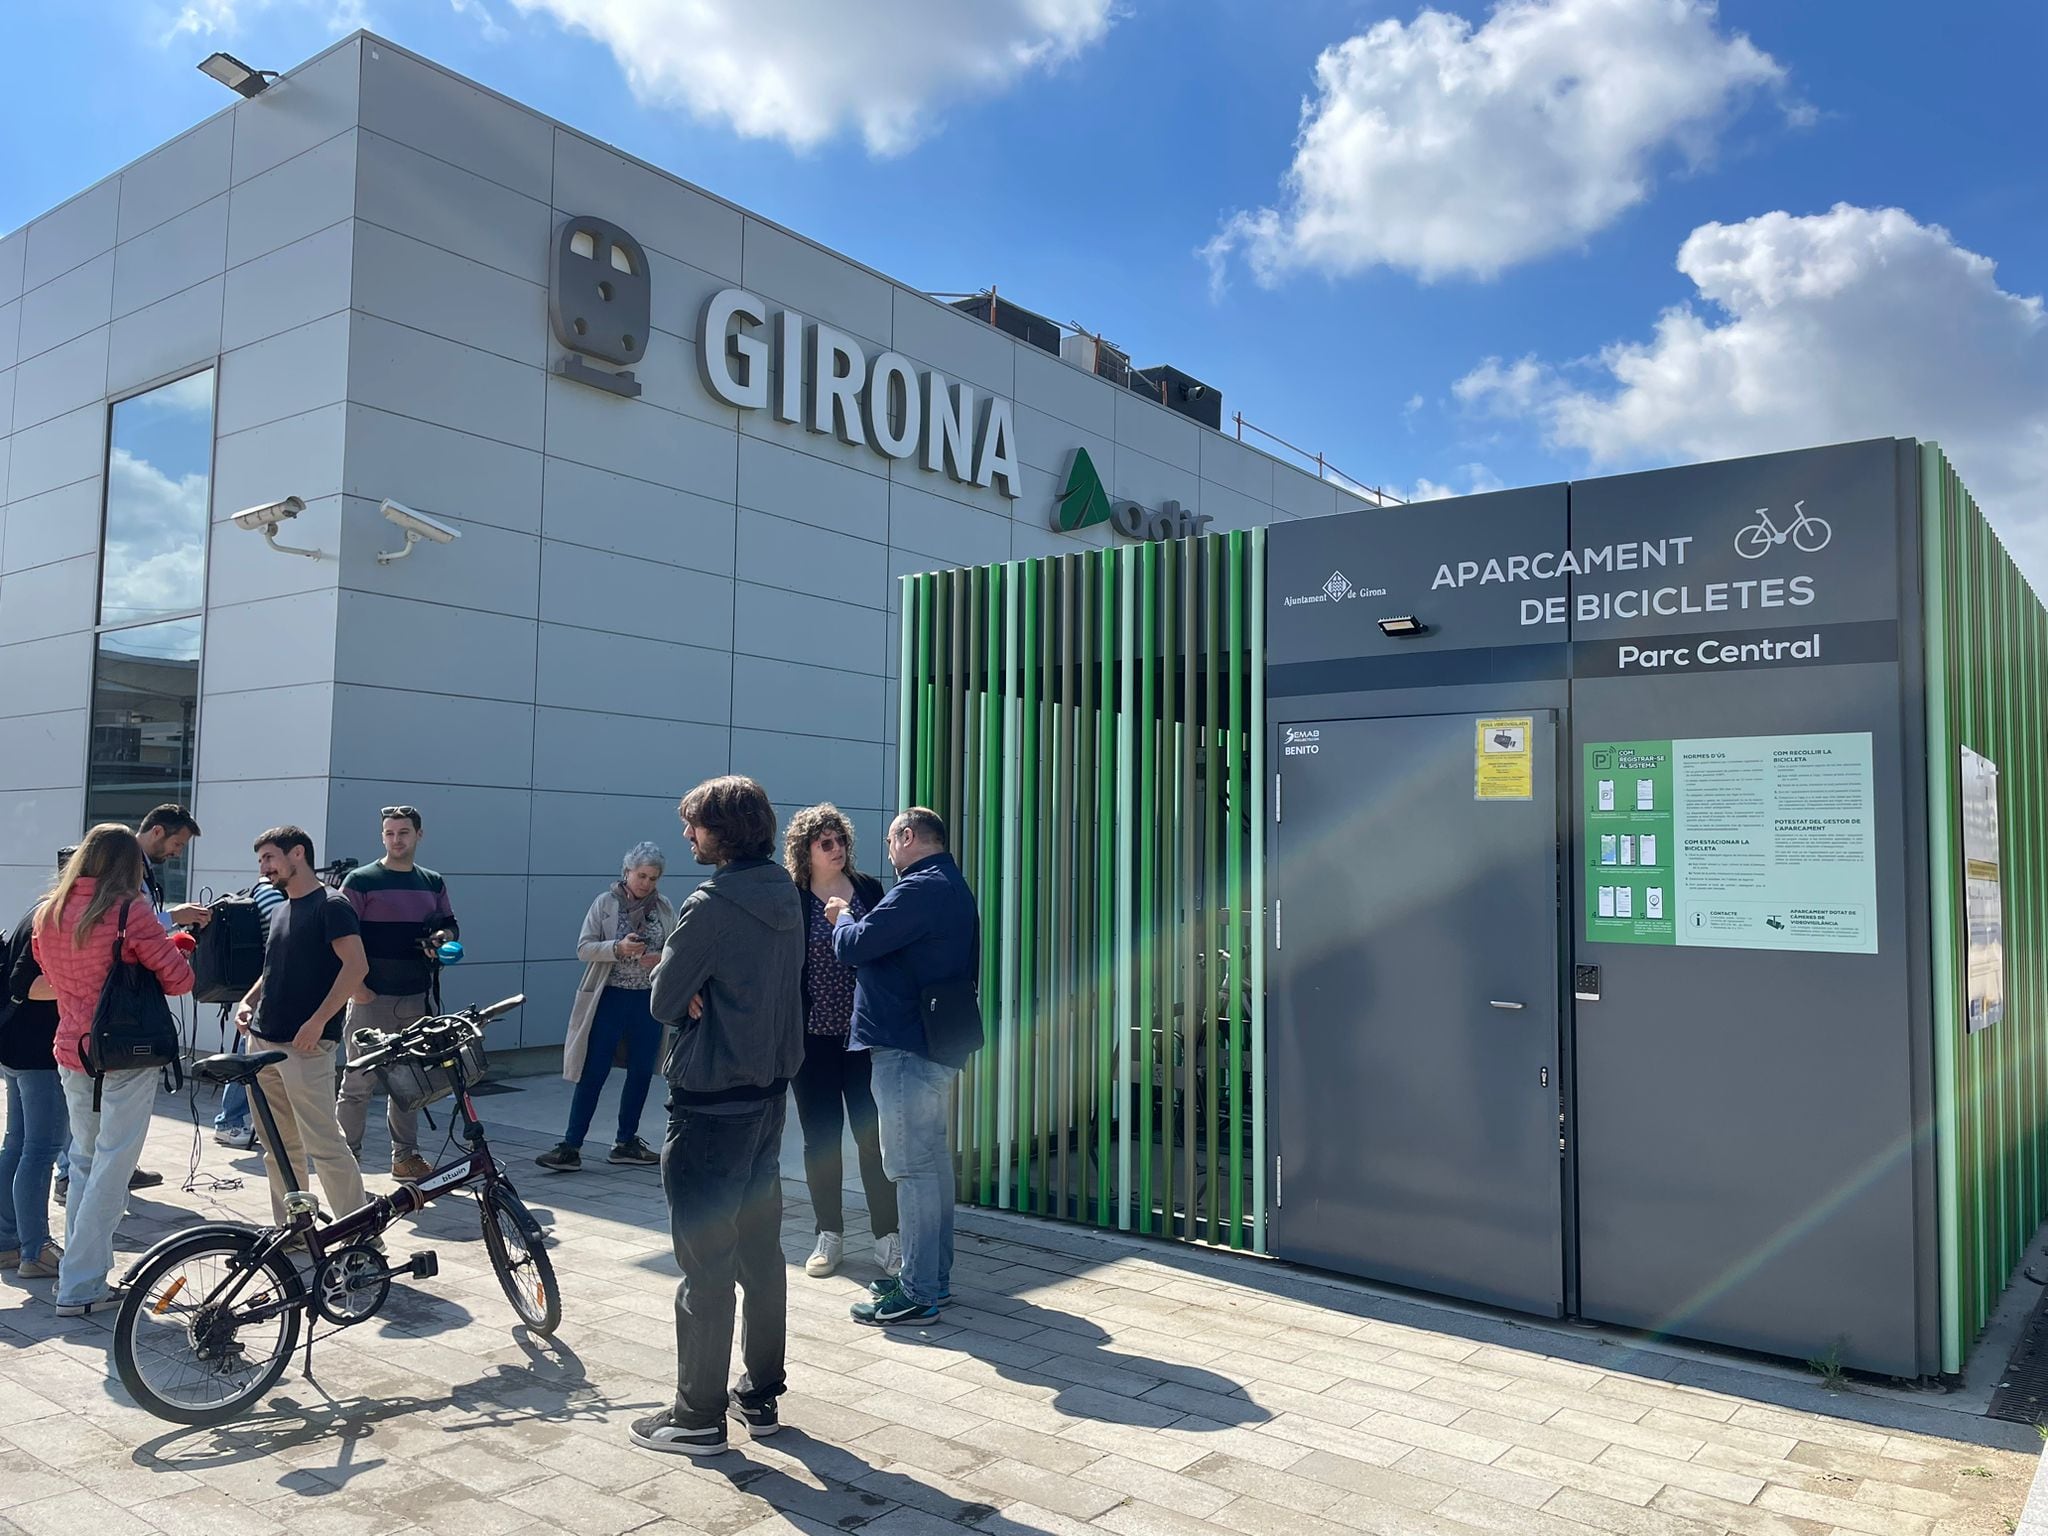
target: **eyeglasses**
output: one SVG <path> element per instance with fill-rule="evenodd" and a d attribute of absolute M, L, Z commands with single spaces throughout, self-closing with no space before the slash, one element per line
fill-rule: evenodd
<path fill-rule="evenodd" d="M 830 851 L 841 848 L 845 846 L 845 839 L 836 833 L 824 833 L 814 839 L 813 846 L 819 850 Z"/>

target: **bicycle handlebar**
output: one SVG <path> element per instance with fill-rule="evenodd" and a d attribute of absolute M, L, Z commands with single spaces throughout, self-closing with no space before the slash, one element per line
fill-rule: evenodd
<path fill-rule="evenodd" d="M 525 1000 L 524 993 L 484 1006 L 474 1006 L 454 1013 L 421 1018 L 388 1035 L 370 1030 L 359 1031 L 350 1041 L 355 1044 L 364 1036 L 370 1037 L 371 1048 L 367 1054 L 347 1061 L 346 1066 L 352 1070 L 374 1067 L 400 1054 L 416 1052 L 428 1036 L 465 1025 L 478 1029 L 522 1006 Z"/>

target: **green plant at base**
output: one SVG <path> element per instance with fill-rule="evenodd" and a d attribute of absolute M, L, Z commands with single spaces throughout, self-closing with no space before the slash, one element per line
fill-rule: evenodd
<path fill-rule="evenodd" d="M 1851 1385 L 1842 1363 L 1842 1348 L 1844 1340 L 1837 1339 L 1823 1356 L 1809 1359 L 1806 1363 L 1811 1371 L 1821 1378 L 1821 1385 L 1830 1392 L 1850 1390 Z"/>

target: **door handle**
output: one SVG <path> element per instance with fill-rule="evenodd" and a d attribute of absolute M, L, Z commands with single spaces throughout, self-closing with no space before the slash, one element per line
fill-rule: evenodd
<path fill-rule="evenodd" d="M 1489 1006 L 1495 1009 L 1505 1011 L 1522 1011 L 1525 1007 L 1524 1003 L 1511 1001 L 1491 1000 Z"/>

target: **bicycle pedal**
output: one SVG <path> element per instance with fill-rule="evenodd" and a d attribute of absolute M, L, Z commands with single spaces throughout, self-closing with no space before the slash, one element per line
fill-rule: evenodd
<path fill-rule="evenodd" d="M 438 1259 L 435 1251 L 422 1251 L 411 1256 L 408 1267 L 411 1277 L 417 1279 L 430 1279 L 438 1276 Z"/>

